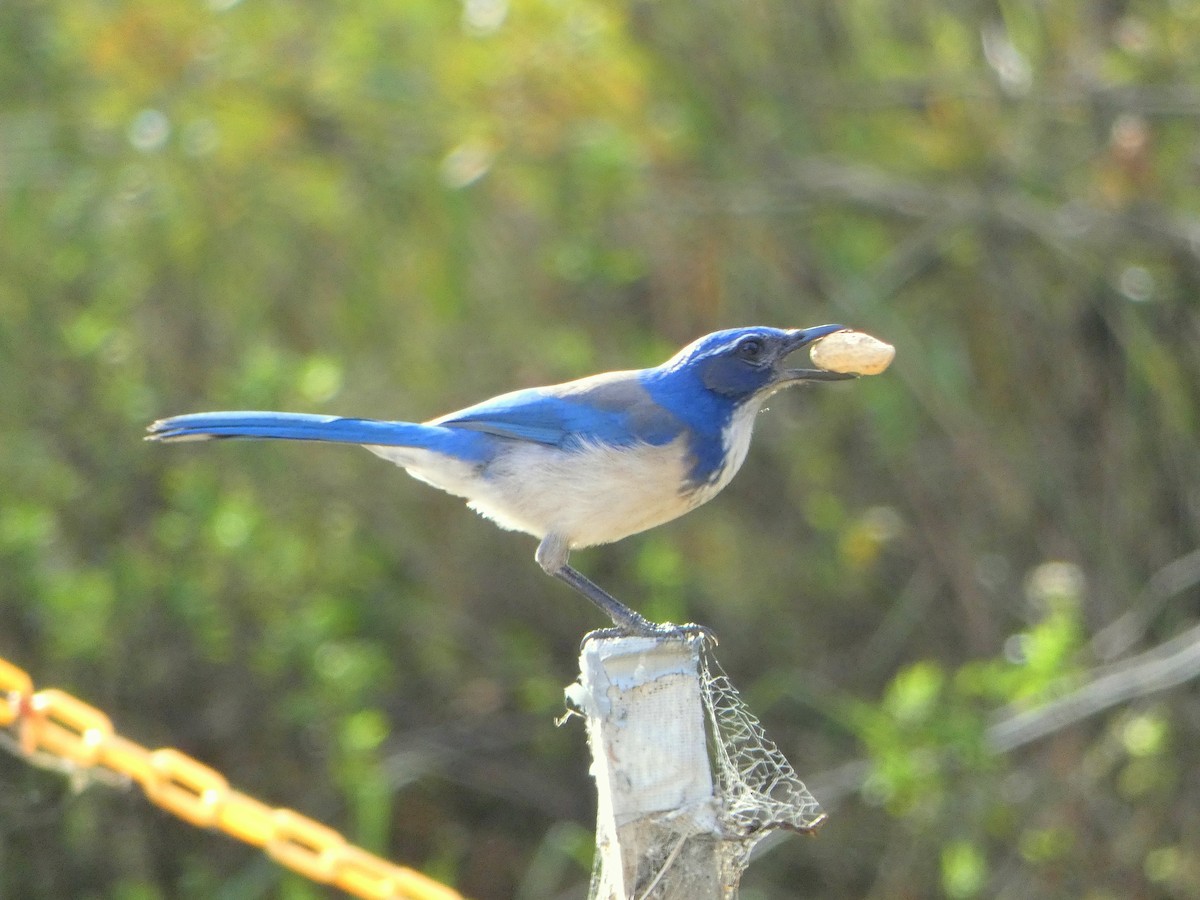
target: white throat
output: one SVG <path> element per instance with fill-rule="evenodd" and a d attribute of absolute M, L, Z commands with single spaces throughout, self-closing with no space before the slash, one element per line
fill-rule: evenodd
<path fill-rule="evenodd" d="M 697 506 L 706 502 L 722 490 L 734 477 L 742 465 L 747 455 L 752 436 L 755 419 L 760 410 L 761 402 L 753 400 L 744 404 L 734 412 L 722 433 L 722 441 L 725 463 L 707 482 L 701 485 L 692 495 L 693 505 Z"/>

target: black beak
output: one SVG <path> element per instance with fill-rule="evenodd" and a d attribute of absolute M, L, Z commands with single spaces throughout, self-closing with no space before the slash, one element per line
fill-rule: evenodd
<path fill-rule="evenodd" d="M 796 329 L 789 332 L 783 355 L 789 354 L 835 332 L 850 330 L 845 325 L 831 324 L 802 329 Z M 821 369 L 796 368 L 798 369 L 780 369 L 777 386 L 785 386 L 791 383 L 803 381 L 836 381 L 857 378 L 855 374 L 833 372 Z"/>

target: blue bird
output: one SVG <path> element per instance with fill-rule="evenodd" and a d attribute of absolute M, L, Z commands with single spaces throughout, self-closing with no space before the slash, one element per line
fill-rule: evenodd
<path fill-rule="evenodd" d="M 356 444 L 406 469 L 411 476 L 467 500 L 470 507 L 503 528 L 528 533 L 540 540 L 535 556 L 542 569 L 582 593 L 612 619 L 616 632 L 649 636 L 679 634 L 681 627 L 647 620 L 567 564 L 571 550 L 610 543 L 677 518 L 711 499 L 731 481 L 746 457 L 756 416 L 765 400 L 780 389 L 802 382 L 843 380 L 855 376 L 823 370 L 785 367 L 789 354 L 845 327 L 827 325 L 789 330 L 756 326 L 719 331 L 697 339 L 660 366 L 639 370 L 608 372 L 557 385 L 513 391 L 421 424 L 282 412 L 241 411 L 188 414 L 155 421 L 146 440 L 172 442 L 233 438 L 301 440 Z"/>

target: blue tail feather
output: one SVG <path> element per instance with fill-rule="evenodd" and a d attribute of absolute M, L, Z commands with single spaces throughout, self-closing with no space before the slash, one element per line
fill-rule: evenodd
<path fill-rule="evenodd" d="M 167 442 L 193 441 L 230 438 L 326 441 L 340 443 L 424 447 L 430 446 L 442 430 L 414 423 L 347 418 L 307 414 L 260 411 L 237 411 L 187 414 L 156 421 L 148 429 L 147 440 Z"/>

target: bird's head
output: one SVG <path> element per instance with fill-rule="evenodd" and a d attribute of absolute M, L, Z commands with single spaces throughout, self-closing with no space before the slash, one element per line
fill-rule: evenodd
<path fill-rule="evenodd" d="M 746 327 L 719 331 L 700 338 L 684 348 L 662 367 L 668 371 L 688 371 L 695 374 L 706 388 L 737 403 L 753 399 L 761 401 L 782 388 L 799 382 L 842 380 L 856 376 L 808 368 L 789 368 L 785 362 L 789 355 L 819 339 L 835 332 L 845 330 L 845 326 L 831 324 L 802 329 L 780 329 L 761 326 Z"/>

